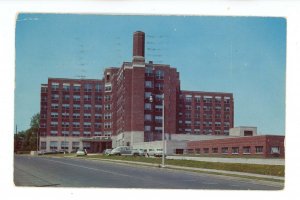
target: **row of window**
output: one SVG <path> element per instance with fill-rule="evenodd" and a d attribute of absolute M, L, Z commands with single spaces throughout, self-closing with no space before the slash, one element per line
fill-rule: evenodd
<path fill-rule="evenodd" d="M 84 113 L 83 116 L 79 113 L 73 113 L 72 118 L 75 119 L 80 119 L 81 115 L 84 119 L 90 119 L 92 118 L 92 114 L 90 113 Z M 59 115 L 58 112 L 51 112 L 51 118 L 54 119 L 58 118 Z M 112 114 L 110 113 L 105 113 L 103 118 L 106 119 L 110 119 L 112 118 Z M 70 117 L 69 113 L 62 113 L 62 118 L 68 118 Z M 102 114 L 94 114 L 95 119 L 100 119 L 102 118 Z M 44 114 L 42 118 L 46 117 Z"/>
<path fill-rule="evenodd" d="M 91 101 L 93 96 L 91 95 L 86 95 L 82 96 L 78 95 L 73 95 L 72 97 L 73 101 L 80 101 L 82 99 L 85 101 Z M 51 97 L 52 100 L 59 100 L 60 96 L 59 94 L 52 94 Z M 62 98 L 63 100 L 68 101 L 72 98 L 71 97 L 70 95 L 63 95 Z M 94 96 L 94 98 L 96 101 L 100 101 L 102 100 L 102 96 L 96 95 L 98 96 Z M 111 100 L 111 96 L 109 95 L 105 95 L 104 98 L 105 101 L 107 101 Z M 46 102 L 47 101 L 47 97 L 45 96 L 42 97 L 42 102 Z"/>
<path fill-rule="evenodd" d="M 98 92 L 102 91 L 103 87 L 103 85 L 99 84 L 91 84 L 87 83 L 82 85 L 80 84 L 61 83 L 60 83 L 52 82 L 51 85 L 51 90 L 53 91 L 57 91 L 62 86 L 63 91 L 70 91 L 72 89 L 74 91 L 80 91 L 82 87 L 84 90 L 85 91 L 92 91 L 94 85 L 94 87 L 96 92 Z M 42 90 L 43 92 L 43 88 L 44 88 L 43 86 Z"/>
<path fill-rule="evenodd" d="M 204 103 L 211 103 L 213 102 L 220 103 L 222 102 L 222 98 L 221 97 L 217 97 L 213 98 L 211 95 L 210 97 L 204 96 L 205 97 L 199 96 L 194 96 L 194 101 L 199 103 L 200 101 L 201 103 L 201 98 Z M 193 98 L 192 95 L 180 95 L 180 99 L 184 99 L 185 102 L 192 102 Z M 225 102 L 223 103 L 230 103 L 231 98 L 229 97 L 224 97 L 223 101 Z"/>
<path fill-rule="evenodd" d="M 67 122 L 63 122 L 61 123 L 63 128 L 69 128 L 71 124 L 73 128 L 80 128 L 80 122 L 73 122 L 71 123 Z M 91 122 L 85 122 L 82 124 L 84 128 L 92 128 L 90 127 L 94 126 L 94 128 L 101 128 L 102 124 L 102 123 L 96 123 L 92 124 Z M 104 128 L 111 128 L 112 126 L 112 122 L 104 122 L 104 124 L 103 122 Z M 53 122 L 53 121 L 50 123 L 50 127 L 55 128 L 59 127 L 58 126 L 58 122 Z M 46 124 L 42 123 L 41 124 L 40 128 L 46 128 Z"/>
<path fill-rule="evenodd" d="M 91 110 L 93 106 L 90 104 L 84 104 L 83 107 L 84 110 Z M 73 104 L 73 110 L 80 110 L 82 106 L 80 105 L 82 104 Z M 63 104 L 61 105 L 62 109 L 67 110 L 71 108 L 70 104 Z M 54 110 L 59 108 L 59 104 L 53 103 L 51 105 L 51 109 L 53 109 Z M 104 106 L 104 110 L 110 110 L 112 106 L 110 105 L 112 104 L 105 104 Z M 94 105 L 94 107 L 96 110 L 100 110 L 102 109 L 102 105 Z"/>
<path fill-rule="evenodd" d="M 260 154 L 264 152 L 264 147 L 262 146 L 253 146 L 255 147 L 248 146 L 244 146 L 242 147 L 218 147 L 206 148 L 208 147 L 202 148 L 188 149 L 188 153 L 203 154 L 209 154 L 207 153 L 216 154 L 237 154 L 241 154 L 239 153 L 246 154 L 251 154 L 252 150 L 253 147 L 254 149 L 256 154 Z M 271 148 L 271 153 L 279 153 L 279 147 L 276 146 Z"/>
<path fill-rule="evenodd" d="M 86 135 L 103 136 L 109 136 L 113 133 L 111 131 L 107 131 L 103 132 L 98 131 L 92 132 L 94 131 L 82 131 L 84 132 L 76 131 L 71 131 L 65 130 L 67 131 L 61 131 L 61 135 L 66 136 L 72 135 L 73 136 L 79 136 L 81 134 Z M 58 133 L 60 133 L 56 130 L 51 130 L 50 132 L 51 136 L 58 136 Z M 41 133 L 41 135 L 45 135 L 47 133 Z"/>

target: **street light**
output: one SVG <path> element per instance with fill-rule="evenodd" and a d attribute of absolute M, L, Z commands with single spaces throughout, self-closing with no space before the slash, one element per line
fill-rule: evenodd
<path fill-rule="evenodd" d="M 164 168 L 165 166 L 165 138 L 164 123 L 164 94 L 162 94 L 162 162 L 161 167 Z M 149 98 L 149 100 L 152 104 L 153 100 L 152 94 Z"/>

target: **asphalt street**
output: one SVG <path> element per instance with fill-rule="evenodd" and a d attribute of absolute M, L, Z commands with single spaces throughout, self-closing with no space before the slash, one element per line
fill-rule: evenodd
<path fill-rule="evenodd" d="M 120 164 L 103 161 L 98 161 L 82 159 L 60 158 L 40 157 L 30 156 L 14 155 L 14 181 L 16 186 L 54 187 L 82 187 L 117 188 L 140 188 L 163 189 L 218 189 L 241 190 L 280 190 L 282 187 L 255 181 L 256 180 L 241 180 L 200 173 L 154 167 L 137 166 Z"/>

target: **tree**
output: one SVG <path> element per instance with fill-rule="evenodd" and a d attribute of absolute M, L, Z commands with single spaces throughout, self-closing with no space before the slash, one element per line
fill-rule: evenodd
<path fill-rule="evenodd" d="M 36 150 L 37 148 L 37 142 L 38 138 L 37 136 L 39 129 L 39 121 L 40 117 L 39 113 L 36 114 L 31 117 L 30 128 L 25 131 L 18 132 L 15 136 L 15 152 L 20 151 L 27 151 Z"/>

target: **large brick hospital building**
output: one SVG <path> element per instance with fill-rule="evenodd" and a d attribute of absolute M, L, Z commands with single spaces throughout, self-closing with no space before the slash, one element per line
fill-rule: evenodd
<path fill-rule="evenodd" d="M 179 72 L 169 65 L 152 63 L 152 61 L 145 62 L 145 36 L 144 32 L 136 31 L 133 36 L 133 58 L 131 62 L 123 62 L 122 66 L 106 68 L 102 78 L 98 80 L 84 79 L 48 78 L 48 84 L 41 84 L 40 137 L 40 149 L 75 149 L 80 146 L 93 151 L 101 151 L 111 144 L 102 138 L 110 138 L 115 136 L 117 145 L 130 145 L 134 142 L 162 140 L 162 101 L 164 100 L 165 109 L 164 116 L 164 132 L 169 134 L 228 135 L 230 130 L 234 125 L 234 102 L 232 93 L 222 93 L 181 90 Z"/>

